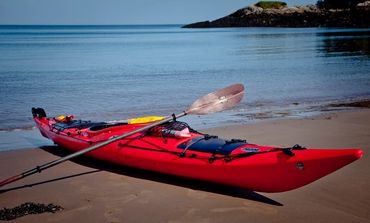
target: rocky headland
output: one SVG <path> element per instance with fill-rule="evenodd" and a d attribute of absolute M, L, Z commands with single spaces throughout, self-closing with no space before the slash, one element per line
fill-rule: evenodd
<path fill-rule="evenodd" d="M 285 4 L 279 7 L 265 8 L 260 6 L 259 3 L 240 9 L 231 14 L 213 21 L 206 21 L 193 23 L 183 26 L 183 28 L 210 28 L 233 27 L 363 27 L 370 27 L 370 0 L 362 3 L 357 4 L 356 7 L 345 9 L 322 9 L 315 5 L 297 6 L 289 7 Z"/>

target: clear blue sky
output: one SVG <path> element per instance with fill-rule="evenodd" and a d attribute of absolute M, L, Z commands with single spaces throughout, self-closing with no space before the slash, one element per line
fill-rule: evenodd
<path fill-rule="evenodd" d="M 0 24 L 104 24 L 182 24 L 199 21 L 212 20 L 224 16 L 233 12 L 240 8 L 257 2 L 259 0 L 129 0 L 31 0 L 0 0 Z M 288 5 L 294 5 L 315 4 L 317 0 L 287 0 Z"/>

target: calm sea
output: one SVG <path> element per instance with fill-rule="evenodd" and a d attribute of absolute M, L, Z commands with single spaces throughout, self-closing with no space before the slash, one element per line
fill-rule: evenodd
<path fill-rule="evenodd" d="M 73 114 L 78 118 L 94 120 L 122 120 L 133 117 L 147 115 L 166 115 L 182 111 L 198 97 L 233 83 L 243 83 L 246 88 L 245 99 L 241 105 L 231 111 L 203 117 L 191 117 L 184 119 L 199 128 L 203 128 L 236 123 L 243 123 L 266 118 L 292 117 L 314 113 L 324 110 L 326 105 L 332 102 L 370 98 L 370 29 L 286 28 L 239 28 L 217 29 L 183 29 L 178 25 L 133 25 L 131 26 L 0 26 L 0 140 L 0 150 L 21 146 L 18 137 L 23 135 L 23 141 L 35 142 L 34 138 L 42 138 L 37 134 L 30 134 L 33 124 L 31 114 L 31 107 L 44 107 L 48 115 Z M 18 135 L 12 140 L 7 140 L 14 130 Z"/>

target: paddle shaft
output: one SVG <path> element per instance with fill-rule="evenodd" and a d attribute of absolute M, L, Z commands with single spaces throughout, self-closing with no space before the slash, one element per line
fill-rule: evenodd
<path fill-rule="evenodd" d="M 52 161 L 36 167 L 32 169 L 4 180 L 0 182 L 0 187 L 16 181 L 36 173 L 40 173 L 41 171 L 52 167 L 66 161 L 84 154 L 100 148 L 114 142 L 124 138 L 135 134 L 149 129 L 156 126 L 163 124 L 172 120 L 176 118 L 179 118 L 184 116 L 188 113 L 185 112 L 180 113 L 180 114 L 167 117 L 164 119 L 145 126 L 132 131 L 112 138 L 103 142 L 94 145 L 87 148 L 74 153 L 68 155 L 59 159 Z"/>
<path fill-rule="evenodd" d="M 63 162 L 79 156 L 105 146 L 109 144 L 124 138 L 159 125 L 167 122 L 184 116 L 189 114 L 198 115 L 202 115 L 206 114 L 220 111 L 232 108 L 236 105 L 242 100 L 244 92 L 244 86 L 241 84 L 235 84 L 208 94 L 202 97 L 197 99 L 187 110 L 177 115 L 173 115 L 161 120 L 121 135 L 115 136 L 108 140 L 71 154 L 64 157 L 36 167 L 30 170 L 24 172 L 20 174 L 6 179 L 0 182 L 0 187 L 16 181 L 39 172 L 41 171 L 59 164 Z"/>

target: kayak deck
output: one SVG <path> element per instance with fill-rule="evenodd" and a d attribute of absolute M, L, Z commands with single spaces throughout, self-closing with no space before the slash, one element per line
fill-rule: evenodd
<path fill-rule="evenodd" d="M 191 129 L 188 137 L 181 138 L 159 135 L 152 131 L 144 131 L 110 144 L 91 152 L 86 153 L 87 156 L 117 164 L 169 174 L 212 182 L 263 192 L 281 192 L 298 188 L 314 181 L 362 157 L 362 149 L 308 149 L 298 146 L 287 148 L 280 148 L 251 144 L 243 140 L 226 140 L 203 134 Z M 75 123 L 66 123 L 70 126 L 55 126 L 56 122 L 45 116 L 40 117 L 35 115 L 34 119 L 42 135 L 50 139 L 62 147 L 74 152 L 79 151 L 95 144 L 134 130 L 146 125 L 147 123 L 132 124 L 124 123 L 113 124 L 105 123 L 96 123 L 92 124 L 86 121 L 80 121 L 81 126 Z"/>

